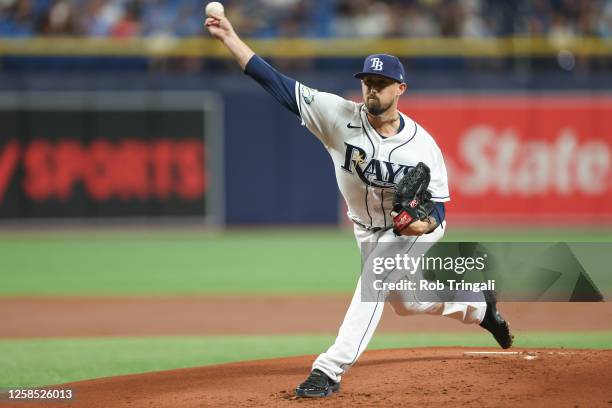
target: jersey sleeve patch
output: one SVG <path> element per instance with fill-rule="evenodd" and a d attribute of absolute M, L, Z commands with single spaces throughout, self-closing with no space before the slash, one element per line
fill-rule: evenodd
<path fill-rule="evenodd" d="M 301 90 L 301 95 L 304 102 L 308 105 L 310 105 L 315 100 L 315 96 L 318 91 L 315 89 L 310 88 L 302 85 Z"/>

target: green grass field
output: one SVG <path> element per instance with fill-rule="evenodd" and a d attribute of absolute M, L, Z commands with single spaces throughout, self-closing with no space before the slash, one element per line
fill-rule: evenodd
<path fill-rule="evenodd" d="M 0 387 L 24 387 L 56 384 L 94 378 L 249 360 L 313 354 L 317 354 L 329 347 L 334 339 L 334 335 L 305 335 L 177 337 L 142 337 L 75 339 L 9 340 L 0 341 L 0 353 L 3 357 L 0 366 Z M 494 339 L 481 333 L 465 334 L 422 333 L 418 334 L 382 334 L 374 336 L 369 349 L 450 346 L 495 347 Z M 545 333 L 529 332 L 518 335 L 516 347 L 609 348 L 612 343 L 612 332 L 578 333 Z"/>
<path fill-rule="evenodd" d="M 203 233 L 177 230 L 144 232 L 83 231 L 10 234 L 6 232 L 0 233 L 0 296 L 60 296 L 221 294 L 278 295 L 303 294 L 347 294 L 352 292 L 360 269 L 359 253 L 350 232 L 330 229 L 279 229 L 275 230 L 244 230 L 221 233 Z M 333 341 L 333 335 L 305 335 L 296 336 L 255 336 L 132 338 L 46 339 L 0 340 L 0 387 L 19 387 L 54 384 L 98 377 L 245 360 L 319 353 Z M 445 238 L 450 241 L 469 241 L 612 242 L 612 232 L 604 230 L 593 231 L 543 230 L 517 231 L 450 231 Z M 413 347 L 458 345 L 469 346 L 494 346 L 489 336 L 424 333 L 424 334 L 376 335 L 371 348 Z M 517 342 L 519 347 L 611 348 L 612 332 L 593 333 L 522 333 Z"/>
<path fill-rule="evenodd" d="M 325 294 L 352 292 L 360 269 L 359 253 L 351 233 L 339 230 L 288 229 L 284 230 L 244 230 L 218 234 L 207 234 L 188 232 L 115 233 L 109 232 L 95 234 L 87 232 L 31 234 L 17 237 L 5 234 L 0 235 L 0 258 L 2 262 L 0 295 L 104 295 L 127 294 L 139 295 L 160 294 Z M 446 241 L 469 241 L 612 242 L 612 232 L 606 230 L 590 231 L 544 230 L 529 231 L 515 230 L 450 231 L 446 237 Z"/>

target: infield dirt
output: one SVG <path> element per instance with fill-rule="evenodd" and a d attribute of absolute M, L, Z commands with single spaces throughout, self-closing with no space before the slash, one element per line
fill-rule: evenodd
<path fill-rule="evenodd" d="M 74 400 L 60 402 L 44 401 L 44 407 L 200 407 L 235 406 L 326 406 L 343 407 L 366 406 L 559 407 L 612 407 L 612 350 L 593 350 L 511 349 L 515 354 L 469 355 L 464 353 L 485 350 L 499 353 L 500 349 L 436 348 L 367 351 L 343 379 L 340 393 L 324 399 L 294 399 L 293 389 L 307 376 L 314 356 L 254 361 L 97 379 L 66 384 L 55 387 L 74 390 Z M 0 309 L 6 313 L 0 331 L 0 338 L 27 338 L 85 336 L 243 334 L 334 333 L 341 321 L 349 300 L 344 297 L 241 298 L 237 297 L 200 298 L 40 298 L 13 297 L 0 299 Z M 564 331 L 611 330 L 612 303 L 506 303 L 501 308 L 515 330 Z M 379 331 L 426 332 L 465 332 L 482 329 L 447 319 L 424 316 L 398 317 L 387 307 Z M 18 402 L 17 407 L 40 407 L 40 403 Z M 320 316 L 316 319 L 301 319 L 297 325 L 295 315 Z M 267 316 L 253 320 L 252 316 Z"/>
<path fill-rule="evenodd" d="M 220 297 L 72 297 L 68 298 L 50 297 L 12 297 L 0 298 L 0 308 L 3 316 L 0 328 L 0 338 L 89 337 L 107 336 L 206 335 L 336 333 L 350 302 L 350 297 L 340 296 L 310 297 L 306 296 L 278 297 Z M 504 303 L 499 308 L 516 331 L 612 331 L 612 302 L 586 303 L 557 303 Z M 428 316 L 397 316 L 390 306 L 385 306 L 385 311 L 377 332 L 442 332 L 465 333 L 483 331 L 473 325 L 465 325 L 451 319 Z"/>
<path fill-rule="evenodd" d="M 285 407 L 327 406 L 340 407 L 367 406 L 415 406 L 510 407 L 524 406 L 537 407 L 608 407 L 612 404 L 610 385 L 612 381 L 612 350 L 531 350 L 527 353 L 480 356 L 469 356 L 465 354 L 476 349 L 448 348 L 383 350 L 367 352 L 343 379 L 341 392 L 325 399 L 296 399 L 293 395 L 293 388 L 306 377 L 313 356 L 254 361 L 126 376 L 112 377 L 66 384 L 58 388 L 73 388 L 75 397 L 71 402 L 48 403 L 44 406 L 79 407 L 148 407 L 270 406 Z M 40 406 L 40 404 L 19 403 L 20 407 Z"/>

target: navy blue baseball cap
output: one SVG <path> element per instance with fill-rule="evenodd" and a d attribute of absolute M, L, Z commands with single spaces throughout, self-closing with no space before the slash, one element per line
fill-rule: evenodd
<path fill-rule="evenodd" d="M 369 56 L 364 60 L 363 71 L 355 74 L 354 77 L 361 79 L 366 75 L 380 75 L 394 80 L 401 83 L 405 83 L 405 71 L 403 65 L 397 57 L 386 54 L 374 54 Z"/>

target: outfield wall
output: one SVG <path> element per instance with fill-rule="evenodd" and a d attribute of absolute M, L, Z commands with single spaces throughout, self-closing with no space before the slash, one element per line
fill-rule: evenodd
<path fill-rule="evenodd" d="M 20 128 L 5 126 L 0 131 L 0 219 L 37 220 L 59 215 L 42 211 L 51 204 L 71 217 L 90 219 L 143 216 L 154 223 L 159 217 L 199 215 L 194 209 L 205 206 L 204 193 L 211 194 L 217 204 L 210 214 L 218 221 L 232 225 L 271 224 L 336 224 L 342 221 L 342 206 L 333 174 L 332 164 L 321 144 L 301 126 L 298 118 L 283 108 L 245 76 L 111 75 L 77 75 L 29 74 L 0 76 L 0 88 L 15 93 L 17 99 L 37 100 L 33 92 L 79 91 L 147 92 L 155 99 L 176 91 L 205 92 L 220 103 L 215 115 L 219 125 L 198 136 L 183 132 L 186 138 L 206 138 L 212 149 L 205 145 L 206 155 L 187 172 L 203 172 L 205 177 L 189 176 L 203 194 L 190 203 L 181 202 L 181 174 L 185 160 L 178 158 L 172 172 L 180 174 L 161 201 L 155 190 L 160 184 L 154 170 L 149 169 L 146 176 L 128 178 L 133 183 L 141 183 L 122 197 L 120 188 L 108 210 L 95 205 L 95 193 L 88 190 L 85 178 L 76 179 L 49 203 L 49 196 L 23 196 L 36 166 L 27 165 L 31 144 L 41 138 L 55 146 L 63 136 L 79 142 L 81 152 L 87 152 L 101 138 L 119 145 L 126 141 L 147 141 L 147 146 L 134 145 L 149 151 L 162 139 L 179 128 L 170 124 L 164 131 L 152 122 L 130 131 L 111 135 L 113 127 L 106 124 L 105 136 L 88 119 L 66 119 L 61 126 L 40 126 L 40 122 L 22 115 L 20 123 L 38 123 L 38 133 L 32 133 L 30 124 Z M 436 137 L 445 154 L 450 173 L 452 201 L 449 205 L 449 218 L 459 223 L 479 219 L 479 224 L 538 223 L 565 225 L 568 217 L 589 225 L 608 224 L 612 213 L 610 186 L 612 130 L 611 95 L 600 89 L 611 89 L 607 79 L 547 76 L 523 81 L 515 76 L 484 75 L 479 79 L 469 76 L 424 74 L 422 81 L 414 83 L 402 102 L 402 109 L 421 123 Z M 357 84 L 350 76 L 321 75 L 297 76 L 306 84 L 354 98 Z M 134 162 L 117 160 L 113 174 L 133 175 L 124 165 Z M 40 190 L 58 190 L 43 179 L 38 179 Z M 66 168 L 69 164 L 59 161 L 51 166 Z M 563 85 L 564 91 L 554 88 L 555 84 Z"/>
<path fill-rule="evenodd" d="M 481 222 L 513 224 L 527 220 L 531 223 L 566 223 L 570 214 L 573 220 L 593 225 L 612 222 L 612 96 L 577 93 L 514 94 L 492 93 L 488 95 L 420 95 L 402 100 L 399 108 L 408 113 L 433 134 L 444 153 L 450 181 L 452 201 L 449 205 L 449 219 L 468 223 L 476 218 Z"/>

